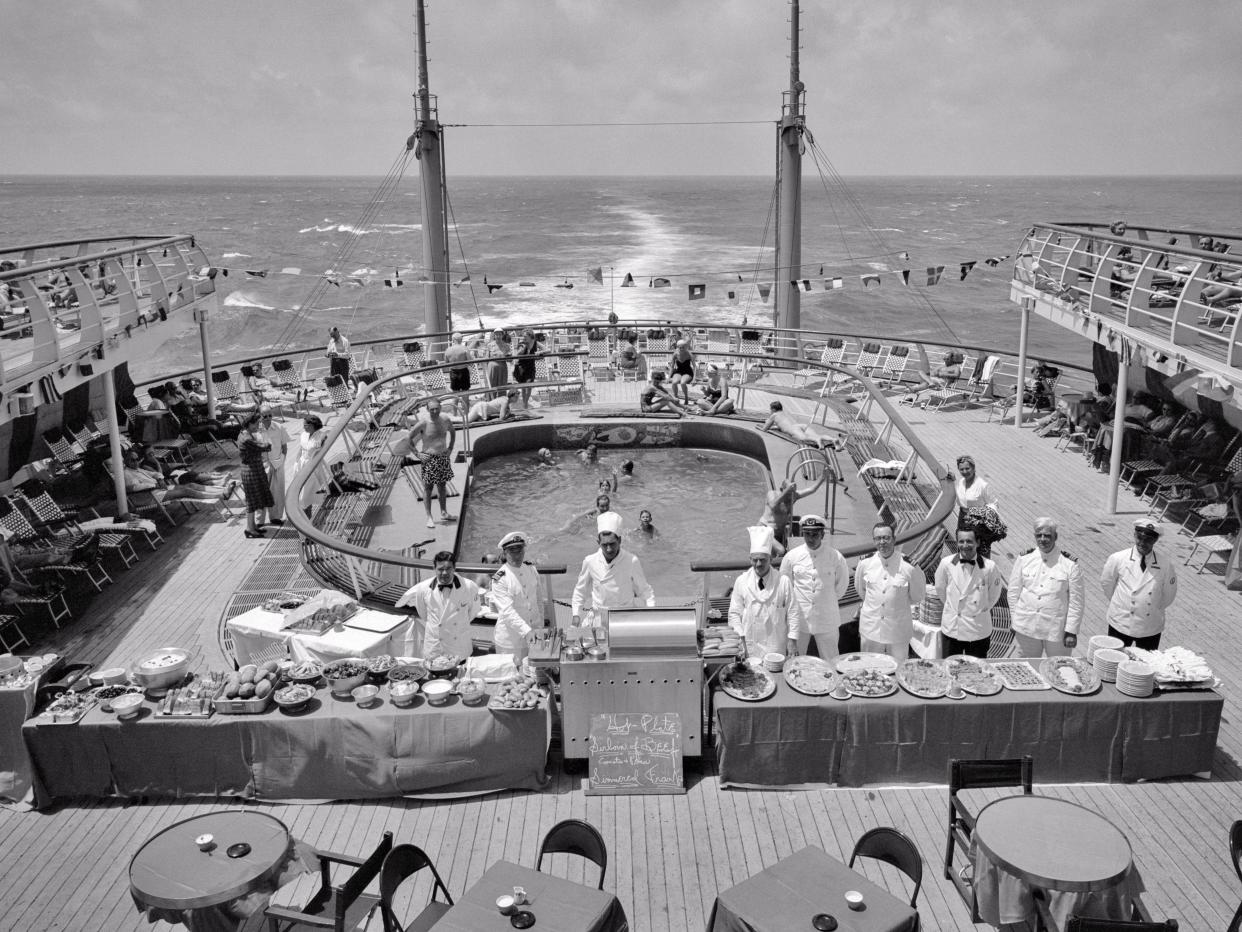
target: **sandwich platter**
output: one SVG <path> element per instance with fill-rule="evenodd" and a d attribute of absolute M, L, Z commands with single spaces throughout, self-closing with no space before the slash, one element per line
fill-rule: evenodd
<path fill-rule="evenodd" d="M 991 663 L 984 660 L 966 655 L 956 655 L 945 659 L 945 663 L 950 675 L 965 692 L 980 696 L 990 696 L 1001 692 L 1004 687 L 1004 682 Z"/>
<path fill-rule="evenodd" d="M 827 662 L 819 658 L 798 655 L 787 662 L 784 669 L 785 680 L 790 687 L 796 691 L 811 696 L 820 696 L 829 694 L 836 684 L 837 676 Z"/>
<path fill-rule="evenodd" d="M 946 665 L 939 661 L 923 659 L 908 659 L 900 665 L 897 672 L 897 679 L 902 688 L 913 695 L 923 698 L 940 698 L 948 693 L 952 680 Z"/>

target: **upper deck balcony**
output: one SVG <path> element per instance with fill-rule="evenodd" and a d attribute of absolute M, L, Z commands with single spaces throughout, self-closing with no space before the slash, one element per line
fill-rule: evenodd
<path fill-rule="evenodd" d="M 41 397 L 55 398 L 84 381 L 154 347 L 170 334 L 160 332 L 169 320 L 190 320 L 201 299 L 214 294 L 214 278 L 203 273 L 209 262 L 192 235 L 122 236 L 43 243 L 0 250 L 0 389 L 7 404 L 0 408 L 0 422 L 30 411 Z M 44 392 L 36 396 L 35 385 L 44 386 Z"/>
<path fill-rule="evenodd" d="M 1116 350 L 1124 340 L 1145 350 L 1144 364 L 1170 375 L 1191 367 L 1242 385 L 1242 333 L 1239 329 L 1239 309 L 1242 304 L 1242 235 L 1155 227 L 1129 227 L 1121 223 L 1037 223 L 1026 236 L 1015 268 L 1010 297 L 1016 303 L 1028 303 L 1039 315 Z"/>

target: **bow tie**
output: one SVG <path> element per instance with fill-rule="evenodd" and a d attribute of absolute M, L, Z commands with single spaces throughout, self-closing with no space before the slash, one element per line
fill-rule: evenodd
<path fill-rule="evenodd" d="M 453 588 L 453 584 L 437 584 L 437 589 L 442 590 L 450 590 Z"/>

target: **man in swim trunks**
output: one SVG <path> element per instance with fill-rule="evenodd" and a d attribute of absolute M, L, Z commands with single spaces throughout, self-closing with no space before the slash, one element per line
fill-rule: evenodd
<path fill-rule="evenodd" d="M 781 401 L 771 401 L 770 406 L 770 414 L 759 429 L 764 432 L 779 431 L 799 443 L 824 449 L 840 450 L 845 447 L 841 438 L 830 438 L 816 433 L 807 425 L 798 424 L 791 415 L 784 412 Z"/>
<path fill-rule="evenodd" d="M 427 527 L 434 528 L 436 523 L 432 516 L 432 495 L 433 489 L 437 492 L 441 511 L 441 518 L 445 523 L 453 520 L 446 510 L 446 484 L 454 479 L 451 458 L 455 441 L 455 433 L 452 423 L 442 414 L 439 399 L 432 398 L 427 404 L 428 418 L 417 422 L 410 431 L 409 442 L 412 451 L 421 440 L 421 455 L 424 486 L 424 501 L 427 517 Z"/>
<path fill-rule="evenodd" d="M 795 482 L 789 479 L 783 480 L 779 488 L 768 492 L 765 498 L 765 510 L 758 523 L 773 528 L 775 542 L 775 555 L 779 557 L 784 554 L 789 531 L 792 521 L 792 507 L 797 501 L 814 493 L 826 480 L 828 472 L 825 468 L 821 473 L 818 481 L 813 486 L 801 492 Z"/>
<path fill-rule="evenodd" d="M 464 345 L 463 336 L 459 333 L 454 333 L 451 338 L 451 343 L 444 351 L 444 363 L 455 367 L 447 370 L 450 390 L 455 392 L 469 390 L 471 386 L 470 370 L 467 364 L 471 354 L 468 348 Z M 468 399 L 468 395 L 465 400 L 457 400 L 458 410 L 463 410 Z"/>

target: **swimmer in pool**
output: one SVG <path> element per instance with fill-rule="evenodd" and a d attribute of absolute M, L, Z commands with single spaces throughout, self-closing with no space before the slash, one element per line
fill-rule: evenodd
<path fill-rule="evenodd" d="M 599 515 L 613 511 L 609 494 L 602 493 L 597 496 L 595 509 L 573 517 L 558 533 L 563 534 L 577 533 L 585 525 L 594 526 Z"/>
<path fill-rule="evenodd" d="M 614 467 L 612 472 L 611 479 L 604 479 L 599 482 L 599 492 L 616 494 L 620 488 L 621 479 L 633 480 L 634 461 L 628 459 L 622 463 L 620 472 Z"/>
<path fill-rule="evenodd" d="M 546 447 L 542 447 L 537 452 L 535 459 L 536 464 L 540 466 L 548 466 L 553 467 L 557 466 L 557 461 L 554 455 L 550 449 Z"/>
<path fill-rule="evenodd" d="M 585 449 L 578 452 L 578 456 L 584 465 L 591 464 L 598 462 L 598 446 L 593 442 L 587 444 Z"/>
<path fill-rule="evenodd" d="M 653 520 L 651 512 L 645 509 L 639 512 L 638 521 L 638 525 L 635 531 L 636 534 L 645 536 L 654 539 L 658 533 L 652 522 Z"/>

